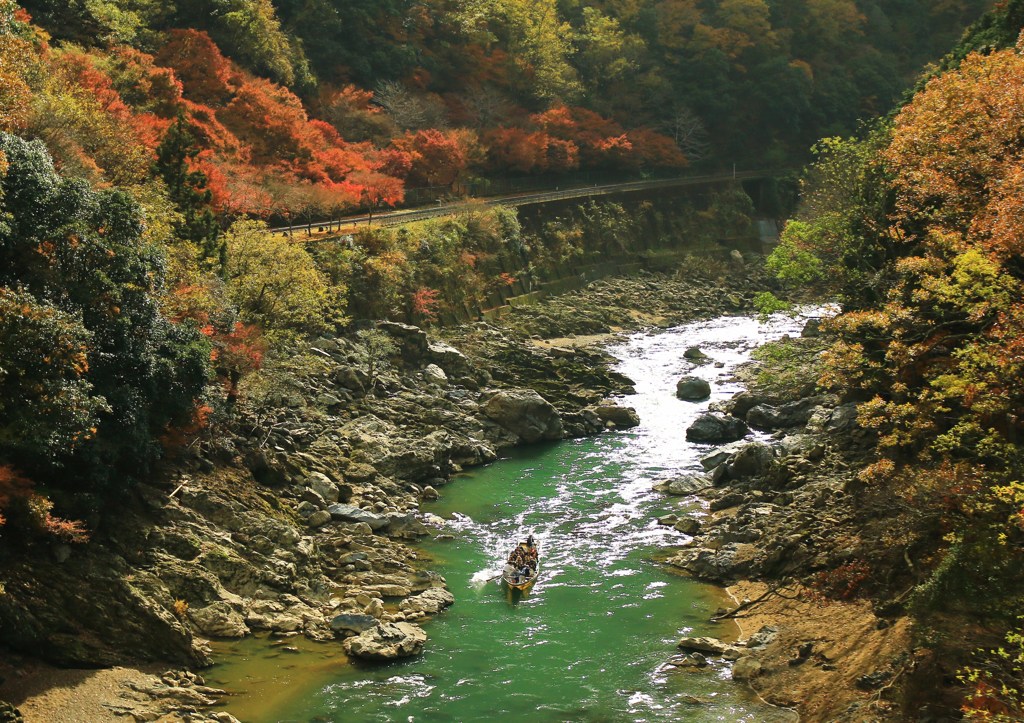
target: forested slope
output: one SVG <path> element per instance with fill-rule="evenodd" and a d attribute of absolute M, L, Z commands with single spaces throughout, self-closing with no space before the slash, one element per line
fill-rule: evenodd
<path fill-rule="evenodd" d="M 929 665 L 921 665 L 916 684 L 932 692 L 937 677 L 961 692 L 963 711 L 978 720 L 1019 720 L 1022 715 L 1020 610 L 1024 592 L 1024 498 L 1021 436 L 1024 431 L 1024 305 L 1022 150 L 1020 139 L 1024 123 L 1024 47 L 1018 42 L 1024 4 L 1009 1 L 970 30 L 962 43 L 898 113 L 860 138 L 823 141 L 805 182 L 802 208 L 786 228 L 782 244 L 770 261 L 783 278 L 799 284 L 815 284 L 842 299 L 843 312 L 828 325 L 835 340 L 825 359 L 821 384 L 858 403 L 860 424 L 875 434 L 873 462 L 859 473 L 859 500 L 887 520 L 885 538 L 863 541 L 869 553 L 849 564 L 864 565 L 854 592 L 904 604 L 918 623 L 918 644 L 936 654 Z"/>

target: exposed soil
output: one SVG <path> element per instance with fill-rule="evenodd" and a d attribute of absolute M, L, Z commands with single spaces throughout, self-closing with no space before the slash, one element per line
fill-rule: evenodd
<path fill-rule="evenodd" d="M 900 618 L 890 625 L 882 623 L 867 601 L 827 601 L 813 595 L 805 588 L 790 588 L 781 595 L 772 596 L 735 618 L 743 640 L 768 625 L 778 630 L 777 637 L 758 655 L 765 672 L 753 681 L 753 687 L 768 703 L 798 709 L 804 721 L 863 721 L 892 719 L 892 705 L 881 696 L 890 683 L 896 681 L 903 669 L 890 670 L 888 675 L 864 679 L 879 670 L 880 661 L 905 659 L 912 642 L 908 618 Z M 742 582 L 727 588 L 736 601 L 755 600 L 769 588 L 765 583 Z M 801 647 L 809 644 L 811 650 L 801 658 Z"/>
<path fill-rule="evenodd" d="M 8 701 L 18 708 L 27 723 L 104 723 L 108 721 L 125 721 L 125 708 L 135 706 L 145 698 L 129 686 L 147 687 L 159 683 L 159 671 L 156 667 L 140 668 L 117 667 L 106 669 L 63 669 L 36 662 L 29 662 L 22 660 L 15 665 L 8 661 L 0 665 L 4 681 L 0 686 L 0 698 Z M 181 720 L 176 717 L 165 717 L 156 720 Z"/>

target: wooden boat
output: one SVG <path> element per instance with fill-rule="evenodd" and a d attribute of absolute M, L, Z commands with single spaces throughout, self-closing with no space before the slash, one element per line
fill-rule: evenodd
<path fill-rule="evenodd" d="M 511 552 L 503 569 L 502 576 L 503 583 L 511 590 L 526 592 L 534 585 L 539 575 L 539 562 L 538 549 L 530 535 L 527 541 L 518 543 Z M 527 562 L 523 565 L 513 565 L 512 563 L 517 557 Z"/>

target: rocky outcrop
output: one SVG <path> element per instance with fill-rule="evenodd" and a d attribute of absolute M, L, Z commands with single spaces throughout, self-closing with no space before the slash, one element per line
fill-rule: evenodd
<path fill-rule="evenodd" d="M 427 636 L 423 629 L 411 623 L 401 622 L 397 623 L 379 623 L 356 636 L 346 639 L 344 643 L 346 652 L 351 656 L 370 661 L 384 662 L 416 655 L 422 652 Z"/>
<path fill-rule="evenodd" d="M 415 613 L 436 614 L 455 603 L 455 597 L 445 588 L 431 588 L 417 595 L 404 599 L 400 605 L 400 610 L 406 613 Z"/>
<path fill-rule="evenodd" d="M 715 656 L 719 656 L 729 660 L 735 660 L 742 656 L 742 649 L 735 645 L 729 644 L 715 638 L 705 637 L 684 637 L 678 641 L 677 646 L 679 649 L 687 651 L 694 651 Z"/>

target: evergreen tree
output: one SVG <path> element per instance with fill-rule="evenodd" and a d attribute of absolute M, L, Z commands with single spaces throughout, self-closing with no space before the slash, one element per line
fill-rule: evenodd
<path fill-rule="evenodd" d="M 175 232 L 178 237 L 195 243 L 204 258 L 216 266 L 218 270 L 223 268 L 225 261 L 225 247 L 220 238 L 220 230 L 211 206 L 212 194 L 207 185 L 208 179 L 202 171 L 194 169 L 190 162 L 198 156 L 200 149 L 182 113 L 169 128 L 157 150 L 156 173 L 165 181 L 171 198 L 185 218 Z"/>

